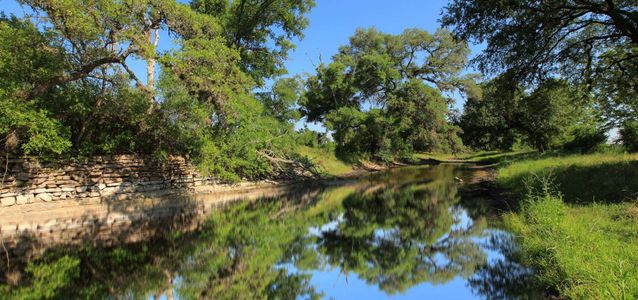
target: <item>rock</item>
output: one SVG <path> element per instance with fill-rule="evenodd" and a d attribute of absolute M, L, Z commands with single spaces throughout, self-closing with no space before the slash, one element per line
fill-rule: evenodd
<path fill-rule="evenodd" d="M 2 207 L 6 207 L 14 205 L 16 202 L 16 197 L 3 197 L 5 198 L 0 198 L 1 205 Z"/>
<path fill-rule="evenodd" d="M 75 189 L 77 193 L 83 193 L 87 191 L 87 186 L 78 186 L 80 187 L 76 187 L 76 189 Z"/>
<path fill-rule="evenodd" d="M 33 198 L 34 198 L 33 194 L 24 194 L 16 196 L 16 202 L 18 205 L 25 204 L 32 202 Z"/>
<path fill-rule="evenodd" d="M 46 202 L 49 202 L 53 200 L 52 196 L 46 193 L 36 194 L 36 199 Z"/>
<path fill-rule="evenodd" d="M 116 194 L 119 190 L 119 188 L 115 187 L 110 187 L 102 189 L 101 194 L 101 195 L 105 196 L 106 195 L 111 195 Z"/>

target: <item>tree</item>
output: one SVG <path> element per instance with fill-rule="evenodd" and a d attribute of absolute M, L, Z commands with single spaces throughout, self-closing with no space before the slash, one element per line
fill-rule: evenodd
<path fill-rule="evenodd" d="M 267 114 L 284 123 L 297 122 L 300 118 L 300 113 L 296 108 L 302 89 L 300 80 L 297 78 L 283 78 L 276 81 L 268 92 L 257 93 L 259 94 L 256 94 L 267 110 Z"/>
<path fill-rule="evenodd" d="M 49 33 L 55 35 L 59 40 L 57 47 L 63 48 L 66 55 L 67 68 L 37 85 L 31 94 L 31 98 L 40 96 L 56 86 L 86 78 L 93 78 L 99 80 L 109 80 L 102 74 L 96 73 L 102 68 L 116 68 L 127 73 L 139 89 L 143 90 L 153 98 L 155 65 L 158 58 L 157 46 L 159 39 L 159 30 L 165 29 L 179 37 L 187 39 L 205 36 L 211 38 L 222 33 L 219 23 L 213 18 L 194 12 L 186 5 L 180 4 L 173 0 L 139 0 L 124 2 L 105 0 L 84 1 L 79 3 L 41 0 L 20 0 L 21 3 L 30 7 L 39 15 L 39 20 L 45 20 L 44 26 Z M 146 84 L 129 68 L 129 58 L 146 59 L 150 77 Z"/>
<path fill-rule="evenodd" d="M 460 125 L 463 130 L 463 141 L 468 145 L 476 149 L 489 150 L 497 149 L 504 150 L 510 149 L 518 138 L 540 151 L 562 148 L 569 150 L 588 151 L 600 144 L 606 139 L 601 125 L 601 121 L 595 112 L 591 101 L 587 102 L 578 97 L 576 87 L 563 80 L 555 79 L 549 79 L 542 82 L 529 94 L 521 87 L 517 85 L 507 73 L 483 84 L 483 93 L 482 98 L 471 98 L 466 102 L 464 112 L 460 120 Z"/>
<path fill-rule="evenodd" d="M 505 73 L 500 76 L 481 84 L 482 94 L 478 97 L 468 97 L 464 107 L 463 113 L 459 121 L 459 124 L 463 132 L 461 135 L 464 144 L 478 150 L 508 150 L 513 146 L 517 138 L 516 128 L 521 128 L 518 104 L 525 95 L 523 89 L 512 79 L 511 74 Z"/>
<path fill-rule="evenodd" d="M 620 139 L 624 147 L 629 151 L 634 152 L 638 151 L 638 121 L 632 120 L 626 120 L 623 126 L 620 130 Z"/>
<path fill-rule="evenodd" d="M 196 11 L 216 17 L 220 20 L 224 31 L 227 46 L 239 50 L 242 70 L 251 76 L 260 85 L 264 85 L 264 80 L 285 73 L 284 63 L 290 50 L 294 48 L 293 39 L 303 39 L 303 30 L 310 24 L 305 15 L 314 7 L 314 0 L 239 0 L 235 1 L 223 0 L 193 0 L 191 5 Z"/>
<path fill-rule="evenodd" d="M 413 151 L 457 151 L 461 149 L 457 128 L 447 122 L 449 101 L 442 94 L 456 89 L 468 93 L 474 91 L 471 76 L 464 76 L 460 74 L 465 64 L 469 51 L 466 44 L 455 41 L 447 31 L 439 30 L 433 34 L 417 29 L 409 29 L 398 35 L 385 34 L 373 29 L 358 29 L 350 39 L 350 44 L 341 47 L 331 63 L 317 66 L 317 73 L 307 79 L 305 92 L 300 101 L 302 114 L 310 121 L 325 121 L 328 128 L 333 130 L 339 153 L 346 154 L 367 154 L 386 161 L 396 158 L 408 158 Z"/>
<path fill-rule="evenodd" d="M 221 17 L 197 12 L 191 6 L 171 0 L 134 0 L 128 1 L 94 0 L 75 3 L 71 1 L 26 0 L 18 2 L 31 8 L 34 14 L 21 18 L 0 17 L 0 36 L 3 40 L 0 50 L 0 140 L 7 155 L 69 155 L 74 156 L 139 153 L 161 158 L 171 155 L 184 155 L 194 160 L 202 172 L 228 181 L 277 175 L 287 176 L 308 166 L 301 163 L 290 145 L 295 140 L 290 120 L 296 118 L 290 106 L 295 88 L 290 81 L 276 85 L 269 111 L 251 92 L 255 82 L 241 69 L 243 61 L 239 50 L 227 45 L 226 32 Z M 144 60 L 147 64 L 147 81 L 131 69 L 131 60 Z M 160 33 L 168 33 L 173 40 L 159 41 Z M 289 18 L 280 6 L 278 16 Z"/>
<path fill-rule="evenodd" d="M 549 149 L 558 147 L 562 145 L 572 138 L 573 130 L 583 119 L 584 114 L 580 106 L 574 105 L 578 102 L 574 99 L 575 91 L 565 81 L 557 80 L 547 80 L 540 85 L 532 94 L 524 98 L 520 103 L 521 130 L 524 134 L 530 145 L 542 152 Z"/>
<path fill-rule="evenodd" d="M 485 1 L 455 0 L 445 9 L 442 24 L 451 28 L 457 37 L 480 43 L 487 42 L 487 47 L 475 60 L 483 72 L 494 74 L 507 69 L 516 71 L 519 82 L 535 79 L 541 80 L 559 73 L 575 84 L 588 87 L 583 96 L 593 93 L 606 110 L 609 124 L 616 124 L 628 115 L 638 113 L 636 98 L 632 97 L 638 90 L 638 50 L 638 16 L 635 1 L 618 0 L 598 1 L 572 0 L 540 1 L 523 0 L 509 1 Z"/>

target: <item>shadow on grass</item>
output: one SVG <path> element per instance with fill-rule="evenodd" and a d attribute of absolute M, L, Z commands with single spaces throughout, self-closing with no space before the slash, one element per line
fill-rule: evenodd
<path fill-rule="evenodd" d="M 548 178 L 552 182 L 551 188 L 563 195 L 564 201 L 573 204 L 604 203 L 618 203 L 638 199 L 638 161 L 619 161 L 617 162 L 607 162 L 596 165 L 584 166 L 573 165 L 565 166 L 557 166 L 546 168 L 539 172 L 523 172 L 502 181 L 505 186 L 512 188 L 521 195 L 525 193 L 528 186 L 538 189 L 538 183 L 531 178 Z"/>

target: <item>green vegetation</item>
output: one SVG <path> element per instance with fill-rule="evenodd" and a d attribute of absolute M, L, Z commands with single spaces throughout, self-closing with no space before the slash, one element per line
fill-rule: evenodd
<path fill-rule="evenodd" d="M 632 1 L 615 0 L 603 1 L 574 1 L 570 0 L 542 1 L 524 0 L 496 1 L 452 0 L 443 13 L 442 24 L 452 30 L 457 38 L 486 44 L 486 49 L 476 57 L 475 62 L 484 74 L 497 75 L 510 69 L 517 82 L 525 86 L 549 79 L 559 77 L 578 87 L 584 99 L 592 97 L 609 123 L 617 125 L 624 119 L 636 119 L 638 108 L 636 94 L 638 83 L 635 79 L 638 71 L 638 21 L 635 13 L 636 3 Z"/>
<path fill-rule="evenodd" d="M 345 162 L 336 157 L 334 151 L 330 149 L 318 148 L 314 148 L 306 146 L 298 146 L 298 152 L 299 154 L 308 158 L 311 162 L 317 166 L 319 171 L 325 175 L 333 177 L 345 175 L 354 171 L 353 165 Z"/>
<path fill-rule="evenodd" d="M 568 298 L 581 299 L 599 299 L 603 298 L 622 299 L 634 298 L 638 296 L 638 219 L 636 205 L 638 178 L 638 154 L 600 154 L 560 156 L 549 156 L 543 155 L 512 162 L 499 169 L 498 182 L 503 186 L 512 189 L 522 201 L 516 213 L 509 213 L 504 216 L 505 226 L 515 234 L 520 246 L 520 259 L 538 272 L 535 277 L 539 283 Z"/>
<path fill-rule="evenodd" d="M 482 84 L 482 95 L 478 98 L 469 98 L 465 105 L 464 112 L 460 117 L 459 124 L 463 131 L 462 138 L 466 145 L 478 150 L 510 150 L 518 142 L 532 147 L 540 151 L 559 149 L 576 152 L 588 152 L 595 149 L 606 141 L 602 120 L 596 116 L 593 103 L 581 100 L 575 87 L 564 81 L 549 79 L 536 87 L 531 93 L 527 93 L 523 87 L 517 86 L 509 73 Z"/>
<path fill-rule="evenodd" d="M 298 94 L 294 79 L 284 79 L 268 93 L 258 94 L 252 91 L 266 80 L 285 72 L 283 62 L 293 45 L 289 40 L 302 37 L 308 22 L 305 16 L 314 5 L 313 1 L 194 1 L 188 5 L 173 0 L 89 1 L 78 3 L 66 1 L 27 1 L 17 1 L 35 14 L 22 17 L 0 15 L 0 99 L 0 139 L 3 153 L 51 158 L 134 153 L 150 155 L 160 159 L 169 155 L 180 155 L 192 158 L 202 171 L 228 181 L 276 176 L 292 172 L 280 162 L 304 161 L 289 145 L 295 141 L 293 126 L 298 114 L 288 112 Z M 133 59 L 146 63 L 146 79 L 131 69 Z M 167 33 L 172 40 L 159 39 Z"/>
<path fill-rule="evenodd" d="M 409 160 L 414 151 L 458 152 L 463 148 L 458 135 L 459 129 L 448 122 L 448 103 L 442 93 L 454 90 L 470 91 L 474 86 L 471 77 L 460 75 L 469 51 L 466 43 L 455 41 L 447 30 L 439 30 L 433 34 L 417 29 L 408 29 L 398 35 L 385 34 L 371 28 L 358 30 L 350 39 L 349 45 L 342 46 L 329 64 L 319 64 L 315 74 L 306 80 L 306 90 L 300 101 L 301 111 L 308 121 L 324 121 L 327 128 L 332 130 L 338 156 L 348 161 L 364 158 L 384 161 Z"/>
<path fill-rule="evenodd" d="M 313 73 L 284 78 L 286 57 L 309 25 L 308 14 L 315 4 L 313 0 L 125 0 L 58 1 L 54 0 L 16 0 L 28 13 L 22 17 L 0 15 L 0 153 L 3 157 L 27 155 L 50 159 L 133 153 L 159 159 L 178 154 L 195 162 L 201 172 L 227 182 L 305 175 L 343 176 L 354 171 L 355 164 L 412 162 L 416 159 L 459 160 L 499 164 L 498 184 L 512 192 L 516 201 L 504 218 L 506 227 L 517 235 L 523 262 L 535 268 L 539 282 L 564 298 L 638 298 L 638 254 L 637 221 L 638 154 L 638 125 L 638 5 L 635 0 L 580 1 L 570 0 L 537 1 L 527 0 L 495 1 L 451 0 L 442 13 L 441 28 L 432 33 L 414 27 L 393 35 L 370 28 L 357 30 L 326 64 L 320 59 Z M 438 245 L 444 238 L 444 231 L 428 231 L 452 227 L 451 206 L 457 202 L 455 188 L 436 181 L 352 196 L 347 188 L 311 214 L 292 214 L 286 219 L 264 217 L 289 209 L 277 203 L 238 206 L 213 217 L 204 234 L 206 244 L 189 244 L 182 252 L 201 260 L 201 265 L 184 265 L 180 275 L 194 285 L 181 287 L 186 297 L 245 298 L 286 298 L 300 294 L 313 298 L 319 296 L 308 284 L 308 277 L 272 267 L 277 263 L 309 263 L 295 265 L 309 268 L 320 263 L 309 258 L 304 222 L 330 218 L 322 209 L 343 211 L 345 221 L 317 241 L 314 255 L 394 294 L 422 281 L 437 282 L 474 271 L 481 257 L 469 240 L 476 231 L 459 232 L 452 245 Z M 134 272 L 126 266 L 145 265 L 157 256 L 140 247 L 135 251 L 112 249 L 103 265 L 92 252 L 54 254 L 22 267 L 30 285 L 10 290 L 3 284 L 0 291 L 16 298 L 62 298 L 79 292 L 68 287 L 87 276 L 85 268 Z M 82 281 L 84 297 L 114 294 L 111 287 L 125 284 L 106 271 L 108 287 Z M 452 261 L 441 269 L 423 258 L 443 253 Z M 159 287 L 164 269 L 145 272 L 153 288 Z M 294 127 L 302 122 L 317 122 L 326 129 L 324 133 Z M 487 47 L 470 61 L 470 43 L 483 43 Z M 375 229 L 391 234 L 398 246 L 375 234 Z M 145 76 L 133 71 L 135 62 L 146 64 Z M 454 100 L 465 97 L 463 112 L 454 109 Z M 605 144 L 618 132 L 618 147 Z M 384 209 L 373 216 L 363 213 L 375 207 Z M 467 74 L 471 64 L 483 74 Z M 288 253 L 290 245 L 300 247 L 294 255 Z"/>

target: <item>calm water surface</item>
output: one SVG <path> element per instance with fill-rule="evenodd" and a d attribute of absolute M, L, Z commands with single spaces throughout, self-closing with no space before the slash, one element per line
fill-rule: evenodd
<path fill-rule="evenodd" d="M 468 181 L 473 171 L 463 166 L 439 165 L 424 167 L 408 167 L 329 187 L 294 187 L 287 195 L 278 198 L 239 202 L 212 214 L 208 222 L 200 232 L 182 234 L 176 233 L 168 239 L 108 250 L 93 250 L 82 253 L 82 277 L 68 295 L 89 295 L 93 299 L 103 297 L 115 299 L 412 299 L 538 298 L 525 289 L 530 272 L 512 260 L 512 243 L 509 234 L 494 227 L 494 217 L 485 215 L 485 204 L 488 200 L 461 191 L 461 185 L 454 180 L 455 175 Z"/>
<path fill-rule="evenodd" d="M 515 298 L 527 296 L 524 281 L 529 272 L 510 259 L 512 246 L 510 236 L 504 231 L 491 227 L 476 202 L 486 200 L 478 198 L 464 199 L 453 177 L 469 178 L 472 172 L 457 166 L 441 165 L 433 167 L 412 167 L 388 172 L 345 185 L 317 190 L 299 191 L 283 199 L 266 199 L 250 204 L 238 204 L 212 217 L 209 230 L 200 236 L 191 249 L 181 255 L 179 265 L 167 280 L 171 283 L 162 291 L 147 291 L 149 298 L 170 299 L 211 298 L 246 299 L 264 296 L 281 299 L 425 299 Z"/>

